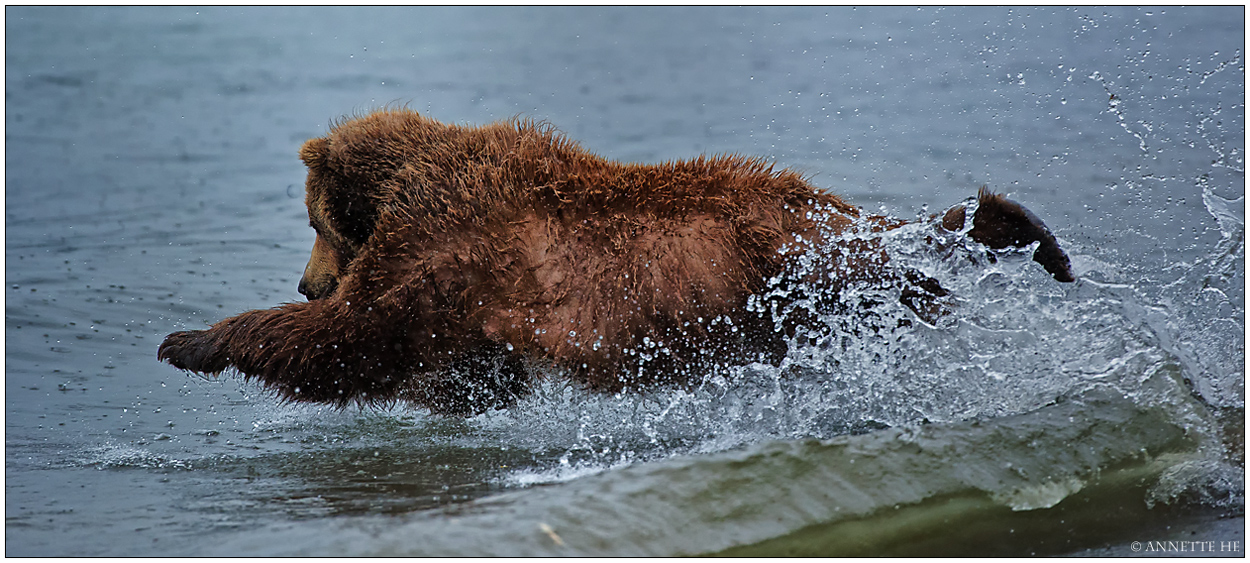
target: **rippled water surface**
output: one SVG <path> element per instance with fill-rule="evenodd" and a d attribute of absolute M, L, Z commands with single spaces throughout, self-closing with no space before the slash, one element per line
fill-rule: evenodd
<path fill-rule="evenodd" d="M 924 555 L 1135 554 L 1169 540 L 1239 542 L 1244 554 L 1245 255 L 1244 8 L 645 8 L 372 8 L 6 8 L 5 371 L 6 555 Z M 409 409 L 343 411 L 281 403 L 252 385 L 189 376 L 155 360 L 156 345 L 170 331 L 201 327 L 244 310 L 302 299 L 294 290 L 313 240 L 304 208 L 298 147 L 339 117 L 398 102 L 447 122 L 480 123 L 521 115 L 550 121 L 591 151 L 617 160 L 650 162 L 729 152 L 766 156 L 859 205 L 907 218 L 947 208 L 987 185 L 1026 204 L 1049 224 L 1071 256 L 1079 282 L 1058 285 L 1022 252 L 995 256 L 957 240 L 949 253 L 932 253 L 919 229 L 899 229 L 886 240 L 897 263 L 936 278 L 957 297 L 950 315 L 930 327 L 899 305 L 881 305 L 862 318 L 811 318 L 780 365 L 723 366 L 700 376 L 699 386 L 626 396 L 596 396 L 552 378 L 514 408 L 460 421 Z M 862 287 L 837 299 L 898 301 Z"/>

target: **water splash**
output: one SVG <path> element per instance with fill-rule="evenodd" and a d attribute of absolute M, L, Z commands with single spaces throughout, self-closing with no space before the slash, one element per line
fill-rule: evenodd
<path fill-rule="evenodd" d="M 761 442 L 851 435 L 892 427 L 986 419 L 1030 412 L 1066 397 L 1096 389 L 1107 390 L 1143 405 L 1167 406 L 1196 431 L 1211 434 L 1209 416 L 1187 403 L 1186 366 L 1163 340 L 1157 316 L 1168 312 L 1142 300 L 1135 285 L 1097 281 L 1111 265 L 1090 255 L 1073 255 L 1078 276 L 1092 275 L 1073 284 L 1058 284 L 1030 259 L 1033 248 L 995 252 L 956 233 L 943 233 L 920 223 L 874 236 L 891 257 L 886 270 L 895 275 L 914 270 L 941 283 L 954 296 L 942 304 L 948 313 L 931 324 L 900 303 L 900 288 L 869 283 L 851 284 L 838 291 L 791 281 L 829 270 L 829 248 L 810 248 L 787 279 L 778 278 L 752 307 L 772 316 L 778 327 L 801 317 L 780 363 L 715 366 L 691 388 L 663 389 L 640 395 L 595 395 L 548 376 L 533 395 L 511 409 L 480 416 L 473 423 L 512 445 L 556 453 L 551 464 L 508 476 L 513 484 L 560 482 L 610 469 L 679 455 L 721 452 Z M 1021 506 L 1038 504 L 1045 491 L 1040 490 Z M 847 240 L 830 237 L 830 245 Z"/>
<path fill-rule="evenodd" d="M 149 469 L 175 469 L 188 470 L 194 467 L 196 461 L 159 454 L 143 448 L 125 444 L 108 444 L 85 451 L 75 464 L 85 466 L 93 466 L 101 470 L 110 469 L 140 468 Z"/>

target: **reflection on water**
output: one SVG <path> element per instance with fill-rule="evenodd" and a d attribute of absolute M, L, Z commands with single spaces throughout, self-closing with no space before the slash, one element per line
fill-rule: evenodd
<path fill-rule="evenodd" d="M 1001 555 L 1126 552 L 1127 541 L 1166 540 L 1183 529 L 1204 540 L 1233 541 L 1244 512 L 1244 10 L 1233 8 L 374 9 L 11 9 L 6 12 L 6 555 L 283 554 L 914 554 Z M 239 381 L 190 378 L 153 359 L 163 335 L 300 297 L 294 290 L 313 238 L 303 206 L 298 147 L 336 117 L 397 100 L 448 122 L 482 123 L 519 114 L 552 121 L 591 150 L 616 159 L 654 161 L 730 151 L 772 157 L 866 208 L 909 218 L 958 202 L 982 184 L 1010 194 L 1044 217 L 1070 253 L 1080 282 L 1058 285 L 1021 252 L 989 257 L 973 245 L 935 256 L 919 230 L 900 229 L 887 237 L 896 263 L 937 279 L 956 296 L 951 315 L 930 327 L 874 287 L 854 288 L 832 299 L 881 301 L 872 319 L 818 316 L 792 341 L 781 365 L 721 366 L 692 387 L 625 396 L 596 396 L 551 377 L 517 407 L 462 421 L 407 410 L 345 411 L 285 404 Z"/>

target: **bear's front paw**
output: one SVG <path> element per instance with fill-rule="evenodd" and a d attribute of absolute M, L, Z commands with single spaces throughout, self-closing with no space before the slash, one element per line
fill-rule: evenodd
<path fill-rule="evenodd" d="M 181 369 L 209 374 L 220 373 L 230 365 L 220 352 L 210 331 L 206 330 L 176 332 L 168 335 L 158 350 L 158 359 L 169 363 L 175 367 Z"/>

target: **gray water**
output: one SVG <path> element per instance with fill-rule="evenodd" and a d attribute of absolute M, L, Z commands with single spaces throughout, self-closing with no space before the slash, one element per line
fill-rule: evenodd
<path fill-rule="evenodd" d="M 1244 543 L 1245 266 L 1244 245 L 1244 8 L 1172 8 L 8 8 L 6 13 L 5 368 L 6 556 L 342 554 L 837 555 L 1200 554 L 1150 543 L 1184 540 Z M 399 103 L 446 122 L 479 124 L 520 115 L 549 121 L 593 152 L 622 161 L 652 162 L 729 152 L 766 156 L 861 206 L 906 218 L 943 209 L 987 186 L 1010 194 L 1045 219 L 1070 253 L 1079 282 L 1060 286 L 1021 254 L 976 264 L 930 256 L 905 228 L 890 241 L 895 256 L 935 277 L 959 296 L 959 309 L 939 327 L 916 324 L 881 338 L 855 338 L 839 319 L 823 319 L 824 338 L 793 342 L 782 365 L 723 366 L 694 389 L 599 397 L 554 381 L 512 409 L 458 421 L 403 408 L 379 411 L 281 404 L 256 386 L 189 376 L 154 360 L 163 336 L 302 297 L 294 290 L 313 240 L 302 201 L 301 143 L 326 132 L 332 119 Z"/>

